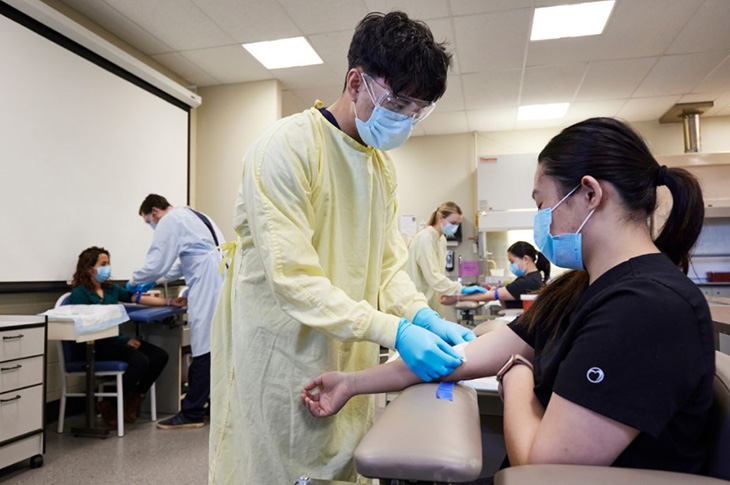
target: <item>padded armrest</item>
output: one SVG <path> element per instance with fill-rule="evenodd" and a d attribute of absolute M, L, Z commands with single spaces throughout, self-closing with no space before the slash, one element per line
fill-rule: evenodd
<path fill-rule="evenodd" d="M 589 483 L 593 485 L 638 484 L 647 485 L 704 485 L 722 484 L 727 485 L 727 481 L 701 476 L 652 470 L 591 466 L 567 465 L 528 465 L 506 468 L 495 475 L 495 485 L 529 485 L 538 483 L 542 485 L 583 485 Z"/>
<path fill-rule="evenodd" d="M 475 480 L 481 472 L 482 461 L 480 421 L 476 392 L 472 389 L 458 384 L 453 387 L 453 401 L 438 399 L 436 395 L 438 383 L 424 383 L 407 388 L 386 408 L 380 418 L 365 436 L 355 451 L 354 458 L 357 471 L 364 476 L 374 478 L 416 480 L 461 483 Z"/>
<path fill-rule="evenodd" d="M 455 304 L 455 308 L 458 310 L 475 310 L 479 308 L 484 305 L 484 302 L 470 301 L 460 301 Z"/>
<path fill-rule="evenodd" d="M 507 325 L 510 321 L 506 319 L 495 319 L 493 320 L 489 320 L 479 324 L 474 328 L 474 332 L 477 337 L 490 332 Z"/>
<path fill-rule="evenodd" d="M 159 307 L 145 307 L 138 309 L 127 310 L 130 320 L 138 322 L 149 323 L 161 320 L 180 314 L 185 313 L 186 309 L 181 307 L 167 306 L 163 306 Z"/>

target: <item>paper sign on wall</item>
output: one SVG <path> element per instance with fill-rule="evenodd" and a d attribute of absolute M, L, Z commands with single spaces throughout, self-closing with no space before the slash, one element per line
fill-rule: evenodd
<path fill-rule="evenodd" d="M 411 235 L 416 234 L 418 225 L 417 224 L 417 220 L 415 215 L 402 215 L 400 221 L 400 230 L 402 234 L 407 235 Z"/>
<path fill-rule="evenodd" d="M 476 261 L 462 261 L 460 264 L 460 276 L 479 276 L 479 263 Z"/>

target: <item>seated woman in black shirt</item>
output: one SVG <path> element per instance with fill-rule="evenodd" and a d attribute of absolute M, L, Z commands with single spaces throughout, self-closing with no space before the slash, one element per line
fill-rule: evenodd
<path fill-rule="evenodd" d="M 702 438 L 711 405 L 714 370 L 714 342 L 709 306 L 700 291 L 686 276 L 689 253 L 701 230 L 704 213 L 702 194 L 696 179 L 683 169 L 660 167 L 639 135 L 615 119 L 595 118 L 570 126 L 552 139 L 539 156 L 533 195 L 539 211 L 535 223 L 535 239 L 540 250 L 556 265 L 579 270 L 567 272 L 545 287 L 531 307 L 512 324 L 486 334 L 465 345 L 466 360 L 447 379 L 453 381 L 497 374 L 504 399 L 504 434 L 509 461 L 514 465 L 537 463 L 605 465 L 697 473 L 702 470 L 707 454 Z M 336 412 L 354 394 L 398 390 L 420 381 L 401 359 L 357 373 L 325 373 L 306 385 L 301 398 L 313 416 L 325 416 Z M 647 222 L 656 205 L 656 186 L 666 185 L 673 197 L 672 210 L 659 236 L 653 241 Z"/>
<path fill-rule="evenodd" d="M 551 265 L 547 258 L 529 243 L 524 241 L 518 241 L 509 247 L 507 254 L 510 265 L 510 269 L 517 279 L 503 287 L 487 287 L 488 292 L 469 295 L 441 295 L 440 302 L 444 305 L 452 305 L 459 301 L 489 301 L 498 300 L 502 302 L 506 308 L 522 308 L 521 297 L 525 294 L 535 292 L 540 289 L 550 276 Z"/>
<path fill-rule="evenodd" d="M 125 403 L 124 416 L 126 422 L 135 422 L 137 415 L 137 409 L 149 389 L 164 369 L 169 357 L 166 351 L 150 343 L 133 338 L 120 336 L 95 341 L 96 360 L 116 360 L 126 362 L 128 367 L 123 376 L 123 391 Z M 121 302 L 132 303 L 133 294 L 121 286 L 111 284 L 108 280 L 111 272 L 109 252 L 103 248 L 91 247 L 84 250 L 79 256 L 76 271 L 73 278 L 69 304 L 117 304 Z M 138 294 L 134 302 L 154 306 L 186 306 L 187 298 L 166 299 Z M 98 404 L 105 424 L 113 428 L 117 427 L 117 413 L 115 400 L 105 400 Z"/>

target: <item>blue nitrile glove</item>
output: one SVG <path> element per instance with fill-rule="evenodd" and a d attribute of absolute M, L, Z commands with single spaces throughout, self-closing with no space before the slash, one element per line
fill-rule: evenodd
<path fill-rule="evenodd" d="M 428 307 L 420 310 L 415 316 L 413 320 L 413 324 L 435 333 L 450 345 L 456 345 L 477 339 L 475 334 L 470 330 L 458 324 L 442 319 L 437 312 Z"/>
<path fill-rule="evenodd" d="M 465 294 L 486 293 L 487 291 L 484 287 L 477 285 L 473 286 L 463 286 L 461 292 L 463 294 Z"/>
<path fill-rule="evenodd" d="M 138 284 L 135 289 L 135 292 L 145 293 L 151 289 L 156 285 L 155 281 L 150 282 Z"/>
<path fill-rule="evenodd" d="M 136 293 L 135 292 L 136 285 L 132 285 L 131 282 L 132 281 L 128 281 L 125 286 L 125 289 L 130 292 L 132 293 Z"/>
<path fill-rule="evenodd" d="M 463 358 L 448 344 L 435 334 L 410 323 L 405 319 L 401 319 L 396 338 L 396 349 L 408 367 L 412 371 L 422 380 L 426 382 L 442 377 L 451 373 L 462 363 Z"/>

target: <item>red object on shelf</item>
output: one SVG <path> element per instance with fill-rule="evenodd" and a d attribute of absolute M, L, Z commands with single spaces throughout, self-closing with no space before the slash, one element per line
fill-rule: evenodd
<path fill-rule="evenodd" d="M 730 272 L 707 272 L 707 281 L 713 283 L 723 282 L 723 283 L 727 282 L 730 283 Z"/>

